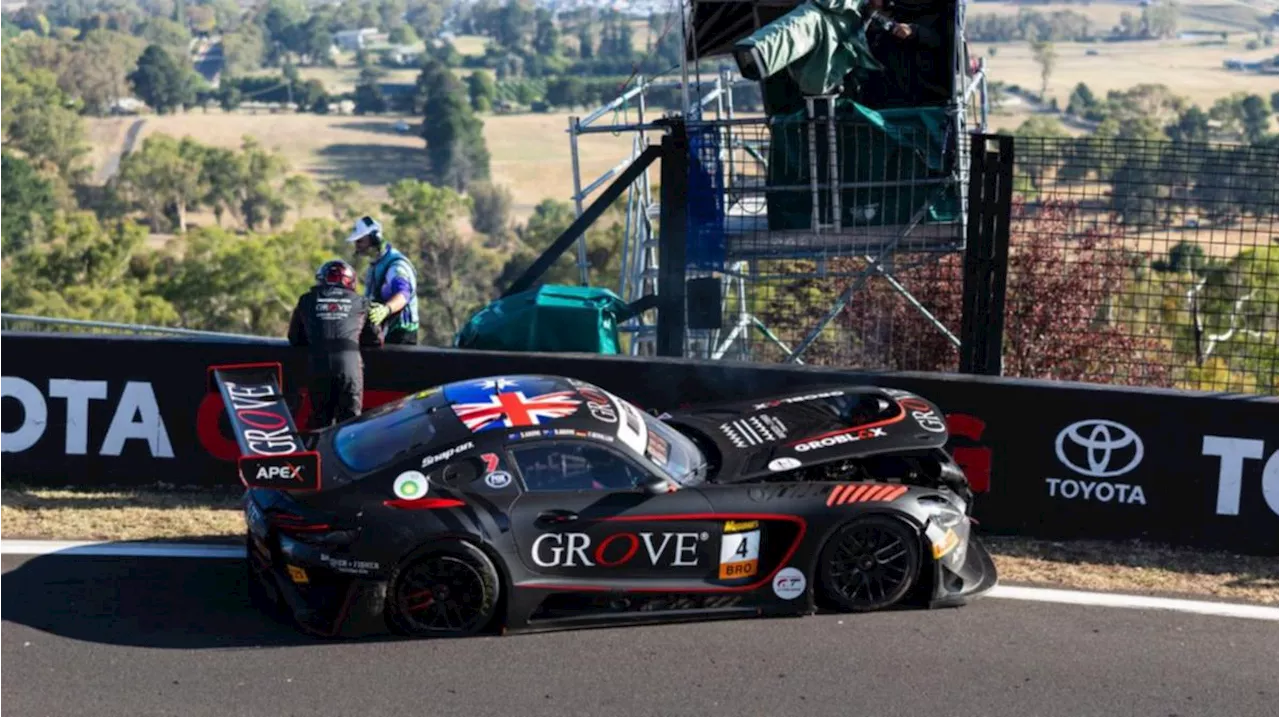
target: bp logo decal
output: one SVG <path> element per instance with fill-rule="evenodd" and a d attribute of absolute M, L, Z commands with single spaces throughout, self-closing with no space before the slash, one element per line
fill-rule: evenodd
<path fill-rule="evenodd" d="M 393 486 L 393 492 L 398 498 L 408 500 L 419 498 L 426 494 L 428 490 L 428 482 L 425 475 L 417 471 L 408 471 L 397 477 Z"/>

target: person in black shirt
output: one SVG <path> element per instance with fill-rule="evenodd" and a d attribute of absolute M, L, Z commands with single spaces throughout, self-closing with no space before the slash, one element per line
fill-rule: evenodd
<path fill-rule="evenodd" d="M 308 388 L 313 406 L 310 430 L 317 430 L 360 414 L 363 394 L 363 363 L 360 347 L 380 347 L 383 343 L 378 329 L 370 318 L 371 301 L 355 291 L 356 272 L 346 261 L 334 260 L 324 264 L 316 273 L 317 284 L 300 297 L 292 313 L 288 336 L 291 346 L 308 346 L 309 364 Z"/>

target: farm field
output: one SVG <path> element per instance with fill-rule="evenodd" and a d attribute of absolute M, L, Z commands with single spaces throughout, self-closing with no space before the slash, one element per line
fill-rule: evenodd
<path fill-rule="evenodd" d="M 1096 30 L 1103 30 L 1119 24 L 1121 15 L 1126 12 L 1136 18 L 1140 17 L 1142 9 L 1137 3 L 1059 3 L 1029 4 L 1013 2 L 976 2 L 969 5 L 966 12 L 969 17 L 987 14 L 1003 16 L 1015 16 L 1025 9 L 1045 15 L 1068 11 L 1087 17 Z M 1267 12 L 1266 7 L 1238 2 L 1224 3 L 1204 3 L 1182 4 L 1179 10 L 1178 30 L 1184 32 L 1224 31 L 1229 32 L 1252 31 L 1254 27 L 1254 16 Z"/>
<path fill-rule="evenodd" d="M 394 126 L 402 119 L 416 126 L 415 117 L 323 115 L 237 111 L 229 114 L 215 108 L 207 113 L 196 111 L 178 115 L 87 119 L 86 131 L 94 147 L 90 157 L 96 173 L 120 149 L 131 123 L 144 120 L 137 142 L 157 132 L 179 137 L 188 135 L 205 144 L 237 148 L 245 135 L 253 135 L 263 146 L 281 151 L 294 170 L 306 173 L 317 181 L 344 178 L 360 182 L 371 202 L 385 199 L 385 187 L 402 178 L 423 178 L 426 161 L 425 143 L 414 132 L 398 133 Z M 491 168 L 494 181 L 511 189 L 515 199 L 513 218 L 522 222 L 544 198 L 567 200 L 572 194 L 572 168 L 567 131 L 568 113 L 510 115 L 484 115 L 486 141 L 492 155 Z M 595 179 L 627 156 L 632 137 L 595 134 L 579 138 L 580 158 L 584 181 Z"/>
<path fill-rule="evenodd" d="M 1228 58 L 1260 59 L 1276 52 L 1273 47 L 1246 52 L 1242 40 L 1237 39 L 1226 45 L 1199 45 L 1194 41 L 1154 41 L 1115 43 L 1056 43 L 1057 64 L 1049 79 L 1049 95 L 1058 99 L 1060 106 L 1065 108 L 1071 92 L 1078 82 L 1085 82 L 1097 96 L 1104 96 L 1108 90 L 1124 90 L 1143 83 L 1165 84 L 1172 90 L 1206 109 L 1218 98 L 1237 92 L 1256 93 L 1266 98 L 1277 89 L 1277 76 L 1228 71 L 1221 64 Z M 1041 83 L 1040 70 L 1027 43 L 970 43 L 972 56 L 985 56 L 993 80 L 1039 92 Z M 987 56 L 988 47 L 996 47 L 996 57 Z"/>

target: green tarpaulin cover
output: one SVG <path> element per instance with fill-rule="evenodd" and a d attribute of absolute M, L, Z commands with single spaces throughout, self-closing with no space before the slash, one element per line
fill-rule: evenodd
<path fill-rule="evenodd" d="M 454 339 L 455 347 L 485 350 L 555 352 L 581 352 L 617 355 L 620 351 L 617 325 L 628 315 L 627 304 L 613 292 L 605 288 L 552 285 L 546 285 L 494 301 L 471 318 Z"/>
<path fill-rule="evenodd" d="M 882 69 L 880 64 L 871 54 L 866 42 L 858 0 L 808 0 L 789 13 L 756 31 L 735 45 L 735 52 L 753 54 L 761 80 L 787 69 L 804 95 L 826 95 L 834 92 L 852 71 L 857 77 L 862 71 Z"/>
<path fill-rule="evenodd" d="M 906 224 L 921 207 L 930 207 L 921 223 L 952 221 L 960 214 L 956 183 L 909 183 L 914 181 L 949 178 L 950 167 L 944 166 L 950 126 L 945 107 L 896 108 L 876 111 L 850 100 L 838 100 L 835 111 L 839 182 L 909 182 L 904 186 L 844 189 L 841 193 L 841 226 Z M 768 172 L 768 216 L 770 230 L 810 229 L 812 200 L 810 187 L 809 124 L 804 110 L 771 120 Z M 819 187 L 819 209 L 823 222 L 830 222 L 829 155 L 826 123 L 820 122 L 814 125 Z M 780 191 L 774 187 L 797 187 Z"/>

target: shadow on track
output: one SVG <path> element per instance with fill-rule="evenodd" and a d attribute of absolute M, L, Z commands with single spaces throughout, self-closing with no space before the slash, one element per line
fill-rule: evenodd
<path fill-rule="evenodd" d="M 241 559 L 185 559 L 54 555 L 35 557 L 3 575 L 1 589 L 6 597 L 0 610 L 1 619 L 72 639 L 116 645 L 177 649 L 214 649 L 322 644 L 335 642 L 309 636 L 290 625 L 275 620 L 250 604 L 245 562 Z M 358 641 L 392 641 L 404 638 L 389 636 Z"/>

